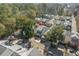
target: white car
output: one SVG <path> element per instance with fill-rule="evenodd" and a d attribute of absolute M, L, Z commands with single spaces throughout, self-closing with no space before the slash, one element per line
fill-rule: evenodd
<path fill-rule="evenodd" d="M 75 53 L 77 54 L 75 55 L 79 56 L 79 51 Z"/>

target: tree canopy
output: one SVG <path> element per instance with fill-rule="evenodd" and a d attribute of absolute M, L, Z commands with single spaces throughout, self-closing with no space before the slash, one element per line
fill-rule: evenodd
<path fill-rule="evenodd" d="M 49 42 L 57 43 L 57 41 L 63 41 L 64 39 L 64 37 L 62 33 L 63 33 L 63 28 L 62 28 L 58 26 L 54 28 L 49 32 L 48 32 L 47 36 L 47 40 L 51 41 Z"/>
<path fill-rule="evenodd" d="M 29 38 L 33 36 L 33 29 L 35 21 L 35 18 L 37 14 L 37 7 L 33 4 L 28 5 L 30 4 L 10 4 L 6 3 L 8 4 L 0 4 L 0 37 L 3 35 L 9 35 L 16 31 L 18 30 L 16 29 L 21 29 L 22 30 L 21 33 L 21 37 L 23 35 L 23 36 L 24 37 L 28 39 Z M 25 35 L 24 36 L 23 34 L 24 31 Z M 6 34 L 5 32 L 6 29 Z"/>
<path fill-rule="evenodd" d="M 5 36 L 6 30 L 6 29 L 4 25 L 0 23 L 0 39 L 4 34 Z"/>

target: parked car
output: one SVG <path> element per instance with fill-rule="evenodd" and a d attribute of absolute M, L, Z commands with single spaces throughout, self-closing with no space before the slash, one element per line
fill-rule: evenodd
<path fill-rule="evenodd" d="M 67 25 L 69 26 L 65 26 L 64 29 L 66 30 L 70 30 L 71 32 L 71 26 Z"/>
<path fill-rule="evenodd" d="M 76 56 L 79 56 L 79 50 L 77 53 L 76 51 Z"/>

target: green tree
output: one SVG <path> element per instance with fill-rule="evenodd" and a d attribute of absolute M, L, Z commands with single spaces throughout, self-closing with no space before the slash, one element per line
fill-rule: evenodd
<path fill-rule="evenodd" d="M 6 29 L 4 25 L 0 23 L 0 38 L 5 35 L 6 31 Z"/>
<path fill-rule="evenodd" d="M 13 13 L 15 12 L 11 9 L 13 8 L 11 4 L 0 4 L 0 23 L 1 23 L 7 28 L 5 28 L 7 33 L 5 34 L 7 35 L 12 33 L 12 31 L 13 33 L 16 25 L 16 20 Z"/>
<path fill-rule="evenodd" d="M 36 14 L 37 12 L 36 7 L 32 5 L 27 5 L 26 7 L 25 5 L 25 10 L 20 9 L 22 10 L 21 11 L 17 13 L 16 18 L 16 27 L 17 29 L 21 29 L 21 37 L 25 39 L 23 39 L 24 41 L 29 39 L 30 38 L 34 36 L 34 31 L 32 30 L 34 30 L 33 26 L 34 28 Z M 24 9 L 24 8 L 23 7 L 23 9 Z"/>
<path fill-rule="evenodd" d="M 62 6 L 60 9 L 59 7 L 58 14 L 58 15 L 62 16 L 64 11 L 64 8 Z"/>
<path fill-rule="evenodd" d="M 63 15 L 66 16 L 72 16 L 72 11 L 69 9 L 64 9 Z"/>
<path fill-rule="evenodd" d="M 36 18 L 37 9 L 35 5 L 33 4 L 28 5 L 30 4 L 0 4 L 0 23 L 4 24 L 4 26 L 5 26 L 7 30 L 7 34 L 11 34 L 12 33 L 16 30 L 15 27 L 18 28 L 16 27 L 21 27 L 25 26 L 25 23 L 23 23 L 27 21 L 28 23 L 27 19 L 32 19 L 34 22 L 35 16 Z M 17 26 L 17 24 L 18 24 L 18 25 Z M 28 24 L 28 26 L 29 26 L 29 25 Z"/>
<path fill-rule="evenodd" d="M 35 19 L 36 15 L 36 11 L 32 10 L 34 9 L 28 9 L 30 10 L 26 11 L 27 16 L 32 19 Z"/>
<path fill-rule="evenodd" d="M 5 21 L 3 20 L 7 17 L 10 17 L 11 15 L 11 8 L 7 5 L 9 4 L 0 4 L 0 22 Z"/>
<path fill-rule="evenodd" d="M 58 26 L 54 28 L 49 32 L 48 32 L 47 36 L 47 40 L 48 40 L 52 43 L 58 43 L 59 41 L 63 41 L 64 39 L 64 37 L 62 33 L 63 33 L 63 28 L 60 27 Z"/>
<path fill-rule="evenodd" d="M 28 18 L 28 19 L 21 21 L 23 20 L 19 21 L 18 20 L 18 25 L 21 30 L 21 37 L 24 38 L 24 42 L 25 41 L 34 36 L 34 27 L 33 29 L 34 25 L 34 21 Z"/>
<path fill-rule="evenodd" d="M 15 18 L 7 18 L 3 20 L 5 21 L 1 22 L 5 25 L 7 32 L 7 34 L 10 34 L 14 32 L 15 31 L 16 23 L 16 22 Z"/>

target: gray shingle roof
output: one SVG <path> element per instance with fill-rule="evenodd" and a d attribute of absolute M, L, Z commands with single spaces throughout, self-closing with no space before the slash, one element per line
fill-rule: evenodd
<path fill-rule="evenodd" d="M 4 45 L 0 45 L 0 56 L 41 56 L 40 52 L 35 48 L 32 48 L 28 50 L 27 49 L 23 49 L 19 51 L 16 51 L 20 48 L 22 48 L 18 45 L 15 45 L 11 47 L 7 47 Z"/>
<path fill-rule="evenodd" d="M 14 52 L 14 54 L 13 52 L 11 56 L 20 56 L 20 55 Z"/>
<path fill-rule="evenodd" d="M 0 56 L 6 49 L 6 48 L 0 45 Z"/>
<path fill-rule="evenodd" d="M 14 52 L 9 49 L 7 49 L 0 55 L 3 56 L 9 56 Z"/>
<path fill-rule="evenodd" d="M 33 48 L 31 52 L 30 52 L 28 56 L 41 56 L 41 55 L 37 49 L 35 48 Z"/>
<path fill-rule="evenodd" d="M 21 56 L 15 52 L 14 52 L 11 50 L 5 47 L 0 45 L 0 56 Z"/>

